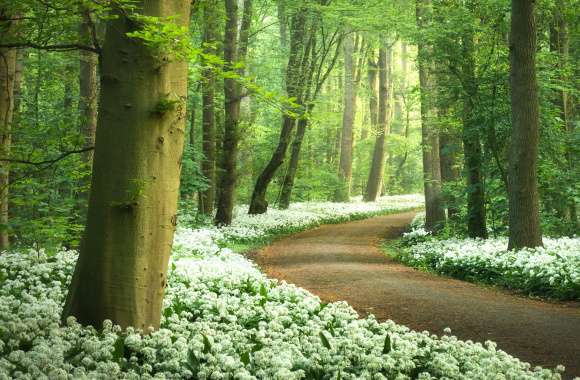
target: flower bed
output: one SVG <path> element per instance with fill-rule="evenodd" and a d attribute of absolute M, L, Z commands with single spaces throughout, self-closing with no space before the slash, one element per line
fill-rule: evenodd
<path fill-rule="evenodd" d="M 196 232 L 182 230 L 175 240 L 181 241 L 181 256 L 172 261 L 162 320 L 162 328 L 147 335 L 142 335 L 131 329 L 124 332 L 106 320 L 101 331 L 81 326 L 69 317 L 65 326 L 60 326 L 59 316 L 76 258 L 75 252 L 60 252 L 50 257 L 43 253 L 5 253 L 0 258 L 0 379 L 73 379 L 94 378 L 163 379 L 427 379 L 442 378 L 465 379 L 511 378 L 516 379 L 559 379 L 562 368 L 553 371 L 537 368 L 531 371 L 530 366 L 497 349 L 491 341 L 484 344 L 461 341 L 450 335 L 440 337 L 424 332 L 416 332 L 390 321 L 379 323 L 373 318 L 359 319 L 355 311 L 344 302 L 325 304 L 304 289 L 266 278 L 250 261 L 228 249 L 199 250 L 197 245 L 188 248 L 196 255 L 186 256 L 188 237 L 179 236 Z"/>
<path fill-rule="evenodd" d="M 580 238 L 544 238 L 544 247 L 507 251 L 508 241 L 506 237 L 483 239 L 453 239 L 439 240 L 432 238 L 424 231 L 419 218 L 412 231 L 404 235 L 403 241 L 407 246 L 399 256 L 401 262 L 414 267 L 428 269 L 457 278 L 488 283 L 522 291 L 529 294 L 561 299 L 580 299 Z"/>

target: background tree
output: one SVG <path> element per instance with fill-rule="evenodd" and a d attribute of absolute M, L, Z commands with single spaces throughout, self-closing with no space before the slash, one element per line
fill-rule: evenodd
<path fill-rule="evenodd" d="M 510 39 L 510 74 L 512 109 L 512 127 L 509 162 L 509 249 L 516 249 L 524 247 L 534 247 L 542 245 L 542 238 L 539 215 L 539 201 L 537 171 L 539 128 L 538 91 L 537 87 L 535 58 L 536 50 L 536 25 L 534 17 L 534 3 L 522 0 L 512 0 L 512 15 Z"/>

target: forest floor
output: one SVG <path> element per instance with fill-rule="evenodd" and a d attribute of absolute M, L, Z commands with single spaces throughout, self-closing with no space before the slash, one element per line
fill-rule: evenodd
<path fill-rule="evenodd" d="M 346 301 L 363 316 L 373 313 L 380 322 L 389 319 L 419 331 L 427 330 L 443 336 L 443 330 L 448 327 L 452 329 L 452 334 L 463 340 L 482 342 L 489 340 L 497 342 L 499 348 L 534 365 L 553 367 L 560 363 L 566 366 L 565 377 L 580 376 L 580 302 L 546 302 L 518 296 L 502 290 L 480 286 L 415 270 L 398 263 L 381 251 L 380 244 L 385 239 L 396 239 L 406 230 L 415 213 L 408 212 L 335 225 L 327 225 L 278 240 L 268 247 L 251 256 L 268 276 L 300 286 L 319 296 L 324 302 Z"/>

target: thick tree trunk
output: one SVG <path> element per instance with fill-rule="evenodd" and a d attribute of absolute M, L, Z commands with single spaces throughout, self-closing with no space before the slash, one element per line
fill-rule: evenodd
<path fill-rule="evenodd" d="M 284 115 L 278 144 L 270 160 L 257 179 L 251 199 L 249 210 L 249 214 L 261 214 L 267 211 L 268 203 L 266 199 L 267 190 L 276 172 L 283 162 L 291 139 L 292 132 L 296 124 L 296 119 L 288 115 Z M 304 57 L 304 42 L 306 15 L 306 11 L 300 8 L 292 18 L 291 29 L 289 59 L 286 74 L 286 90 L 288 97 L 296 98 L 299 105 L 302 101 L 302 82 L 300 77 L 303 72 L 301 65 L 302 58 Z"/>
<path fill-rule="evenodd" d="M 17 54 L 16 49 L 10 48 L 0 48 L 0 157 L 9 157 L 11 152 L 11 143 L 14 103 L 14 91 L 16 75 Z M 9 174 L 10 166 L 8 162 L 0 162 L 0 252 L 8 248 L 10 244 L 9 237 L 9 215 L 8 211 L 9 193 Z M 0 21 L 0 42 L 11 35 L 15 26 L 14 21 Z M 0 9 L 0 16 L 11 16 L 4 9 Z"/>
<path fill-rule="evenodd" d="M 215 91 L 216 83 L 215 72 L 211 68 L 203 69 L 201 85 L 202 91 L 202 151 L 203 155 L 201 163 L 201 170 L 204 177 L 206 178 L 208 187 L 204 190 L 199 192 L 198 205 L 199 212 L 205 215 L 212 215 L 214 209 L 216 180 L 216 136 L 215 113 Z M 203 36 L 203 42 L 206 53 L 211 54 L 217 54 L 215 46 L 217 39 L 216 31 L 218 27 L 217 0 L 213 0 L 203 4 L 204 23 Z"/>
<path fill-rule="evenodd" d="M 340 152 L 339 171 L 339 179 L 340 183 L 335 193 L 335 201 L 340 202 L 346 202 L 350 200 L 350 196 L 352 175 L 352 167 L 354 123 L 356 108 L 355 68 L 354 55 L 355 51 L 354 40 L 354 35 L 350 32 L 344 39 L 343 47 L 344 57 L 344 103 L 342 125 L 342 135 Z"/>
<path fill-rule="evenodd" d="M 539 110 L 535 60 L 536 48 L 536 28 L 534 16 L 534 2 L 526 0 L 512 0 L 512 12 L 510 48 L 510 69 L 512 120 L 511 142 L 509 156 L 509 249 L 517 249 L 525 247 L 534 247 L 542 245 L 542 237 L 540 225 L 537 168 L 539 136 Z"/>
<path fill-rule="evenodd" d="M 109 21 L 102 53 L 101 84 L 94 165 L 87 223 L 77 263 L 62 317 L 75 316 L 80 323 L 100 328 L 104 319 L 109 319 L 123 327 L 132 326 L 143 329 L 159 327 L 164 289 L 167 283 L 167 268 L 176 222 L 176 214 L 185 124 L 185 102 L 187 94 L 188 66 L 186 62 L 177 62 L 171 57 L 159 57 L 140 40 L 129 38 L 126 34 L 135 30 L 137 24 L 128 20 L 124 12 L 116 11 L 116 18 Z M 175 19 L 179 26 L 188 27 L 190 0 L 163 1 L 159 0 L 148 0 L 136 3 L 137 10 L 141 15 Z"/>
<path fill-rule="evenodd" d="M 463 61 L 462 65 L 463 77 L 463 135 L 464 161 L 467 183 L 467 219 L 468 235 L 472 238 L 487 238 L 487 234 L 485 208 L 485 193 L 484 184 L 482 176 L 482 151 L 480 137 L 480 129 L 476 119 L 474 103 L 478 94 L 478 85 L 475 76 L 474 43 L 472 32 L 467 31 L 463 38 Z"/>
<path fill-rule="evenodd" d="M 435 120 L 435 103 L 433 98 L 435 90 L 434 80 L 431 68 L 428 61 L 432 48 L 421 41 L 418 46 L 418 59 L 421 105 L 422 141 L 423 170 L 426 216 L 425 229 L 435 232 L 443 226 L 445 218 L 441 188 L 441 176 L 439 154 L 439 134 Z M 420 29 L 425 28 L 431 22 L 432 12 L 432 5 L 431 0 L 417 0 L 416 7 L 417 24 Z"/>
<path fill-rule="evenodd" d="M 97 73 L 98 57 L 95 53 L 84 51 L 80 51 L 79 91 L 79 107 L 80 129 L 82 135 L 84 139 L 84 147 L 94 146 L 97 123 L 97 118 L 98 82 Z M 94 23 L 88 10 L 83 13 L 83 20 L 80 25 L 79 30 L 79 39 L 85 43 L 92 45 L 92 28 Z M 93 154 L 92 150 L 83 154 L 83 160 L 88 164 L 92 163 Z"/>
<path fill-rule="evenodd" d="M 239 126 L 241 99 L 241 86 L 234 78 L 224 78 L 224 105 L 225 115 L 223 148 L 220 163 L 220 180 L 219 185 L 220 189 L 215 220 L 215 225 L 230 225 L 232 221 L 235 193 L 235 186 L 237 179 L 237 159 L 240 136 Z M 252 0 L 245 0 L 240 32 L 238 38 L 238 11 L 237 0 L 225 0 L 227 16 L 224 49 L 224 57 L 227 66 L 233 69 L 237 63 L 245 61 L 252 15 Z M 243 68 L 237 72 L 243 75 Z"/>
<path fill-rule="evenodd" d="M 392 49 L 383 47 L 379 49 L 379 59 L 378 63 L 379 77 L 378 115 L 376 136 L 371 166 L 368 178 L 364 200 L 372 202 L 380 195 L 383 181 L 383 175 L 385 163 L 385 137 L 388 132 L 392 104 L 392 80 L 391 73 Z"/>

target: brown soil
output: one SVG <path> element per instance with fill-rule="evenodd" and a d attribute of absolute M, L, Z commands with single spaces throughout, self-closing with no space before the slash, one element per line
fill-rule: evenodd
<path fill-rule="evenodd" d="M 397 238 L 407 227 L 415 213 L 408 212 L 337 225 L 328 225 L 279 240 L 256 254 L 253 258 L 269 276 L 306 288 L 326 302 L 345 300 L 362 315 L 373 314 L 380 320 L 390 319 L 420 331 L 426 330 L 441 335 L 445 327 L 450 327 L 453 334 L 462 339 L 482 342 L 489 339 L 497 342 L 499 348 L 534 365 L 550 367 L 562 364 L 567 368 L 565 377 L 580 376 L 580 302 L 549 303 L 518 296 L 502 291 L 418 271 L 400 264 L 387 257 L 378 247 L 383 238 Z"/>

